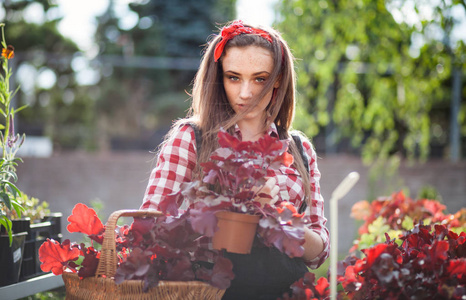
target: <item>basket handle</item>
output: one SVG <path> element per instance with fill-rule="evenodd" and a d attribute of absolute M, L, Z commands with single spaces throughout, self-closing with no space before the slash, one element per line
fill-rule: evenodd
<path fill-rule="evenodd" d="M 159 217 L 165 215 L 159 211 L 153 210 L 119 210 L 112 213 L 107 221 L 103 239 L 102 247 L 99 261 L 95 276 L 96 278 L 100 276 L 104 275 L 109 278 L 114 277 L 116 272 L 117 264 L 117 256 L 115 238 L 115 230 L 117 222 L 120 217 L 140 217 L 144 218 L 149 217 Z"/>

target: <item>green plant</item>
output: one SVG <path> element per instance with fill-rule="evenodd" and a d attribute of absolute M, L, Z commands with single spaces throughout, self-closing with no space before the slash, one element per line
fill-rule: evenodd
<path fill-rule="evenodd" d="M 24 209 L 19 216 L 14 209 L 11 213 L 11 219 L 17 219 L 21 217 L 26 217 L 30 218 L 31 223 L 37 222 L 42 220 L 46 215 L 50 213 L 49 206 L 48 202 L 44 201 L 41 201 L 37 198 L 28 196 L 26 193 L 22 192 L 16 199 L 17 203 Z"/>
<path fill-rule="evenodd" d="M 12 230 L 11 215 L 14 210 L 19 217 L 23 209 L 17 200 L 21 195 L 21 191 L 16 187 L 15 183 L 17 180 L 16 167 L 21 158 L 15 157 L 19 148 L 25 140 L 25 135 L 15 134 L 14 125 L 14 117 L 16 113 L 24 108 L 25 106 L 15 109 L 12 105 L 12 100 L 18 89 L 14 92 L 10 91 L 10 78 L 12 75 L 12 71 L 8 66 L 8 60 L 14 58 L 14 47 L 6 44 L 4 29 L 5 24 L 0 24 L 2 35 L 2 42 L 1 40 L 2 50 L 1 61 L 4 74 L 0 74 L 0 103 L 1 101 L 0 112 L 4 119 L 4 124 L 0 124 L 0 146 L 2 149 L 2 156 L 0 162 L 0 227 L 3 226 L 8 234 L 11 245 L 12 239 Z"/>

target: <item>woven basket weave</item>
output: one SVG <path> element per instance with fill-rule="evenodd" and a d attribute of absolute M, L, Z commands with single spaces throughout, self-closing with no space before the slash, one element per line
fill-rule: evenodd
<path fill-rule="evenodd" d="M 117 286 L 112 277 L 115 275 L 117 266 L 117 259 L 115 239 L 115 229 L 117 221 L 120 217 L 155 217 L 162 216 L 162 213 L 152 210 L 121 210 L 112 213 L 107 222 L 102 247 L 101 254 L 95 277 L 86 278 L 81 280 L 76 273 L 65 272 L 62 276 L 66 289 L 66 300 L 83 299 L 95 300 L 100 299 L 110 299 L 114 300 L 121 299 L 161 299 L 165 300 L 180 299 L 190 299 L 194 300 L 203 299 L 221 299 L 225 291 L 214 287 L 206 283 L 198 281 L 163 281 L 159 282 L 158 286 L 151 288 L 146 292 L 143 291 L 143 281 L 139 280 L 127 280 Z"/>

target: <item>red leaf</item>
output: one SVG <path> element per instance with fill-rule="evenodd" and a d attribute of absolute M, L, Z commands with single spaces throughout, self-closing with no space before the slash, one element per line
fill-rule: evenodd
<path fill-rule="evenodd" d="M 210 160 L 222 161 L 222 162 L 226 161 L 231 160 L 235 157 L 234 152 L 229 148 L 219 148 L 212 152 L 212 153 L 210 157 Z M 213 168 L 219 169 L 216 165 L 216 164 L 210 161 L 208 161 L 204 163 L 199 164 L 203 167 L 204 171 L 205 172 Z"/>
<path fill-rule="evenodd" d="M 199 233 L 208 237 L 212 237 L 217 229 L 218 231 L 217 222 L 217 218 L 215 214 L 218 211 L 215 209 L 210 209 L 206 206 L 198 205 L 201 207 L 198 209 L 191 209 L 190 211 L 191 219 L 191 223 L 193 230 Z"/>
<path fill-rule="evenodd" d="M 364 277 L 360 277 L 357 273 L 356 268 L 358 267 L 354 266 L 348 266 L 345 271 L 345 276 L 341 278 L 342 280 L 342 285 L 345 290 L 350 292 L 358 290 L 360 287 L 364 282 Z"/>
<path fill-rule="evenodd" d="M 433 245 L 430 247 L 428 247 L 428 252 L 432 261 L 434 264 L 439 263 L 443 263 L 448 257 L 449 243 L 446 241 L 434 241 Z"/>
<path fill-rule="evenodd" d="M 317 284 L 315 287 L 320 297 L 329 296 L 330 292 L 328 289 L 329 285 L 329 284 L 328 280 L 324 277 L 322 277 L 318 279 Z"/>
<path fill-rule="evenodd" d="M 462 279 L 462 283 L 466 283 L 466 260 L 465 258 L 462 258 L 458 259 L 450 260 L 447 266 L 447 270 L 450 278 L 455 275 L 460 279 Z"/>
<path fill-rule="evenodd" d="M 99 260 L 100 253 L 94 248 L 92 247 L 88 247 L 84 252 L 84 259 L 79 270 L 78 275 L 81 279 L 83 278 L 90 277 L 95 275 Z"/>
<path fill-rule="evenodd" d="M 181 195 L 181 191 L 178 191 L 178 192 L 171 194 L 163 196 L 162 197 L 161 201 L 159 202 L 158 209 L 165 214 L 169 214 L 173 216 L 177 216 L 178 214 L 178 209 L 181 204 L 183 200 Z"/>
<path fill-rule="evenodd" d="M 71 223 L 67 226 L 68 232 L 80 232 L 89 235 L 98 235 L 103 233 L 104 227 L 102 223 L 94 210 L 81 203 L 75 205 L 72 211 L 72 213 L 67 220 Z"/>
<path fill-rule="evenodd" d="M 273 161 L 274 162 L 279 162 L 283 163 L 286 167 L 288 167 L 293 164 L 294 160 L 293 156 L 289 153 L 288 152 L 284 152 L 284 153 L 276 157 Z"/>
<path fill-rule="evenodd" d="M 54 240 L 48 239 L 40 246 L 39 251 L 39 259 L 42 263 L 40 267 L 42 271 L 47 272 L 52 271 L 54 275 L 58 275 L 62 274 L 65 266 L 71 261 L 77 260 L 80 254 L 80 250 L 75 247 L 70 247 L 70 241 L 67 239 L 61 244 Z"/>
<path fill-rule="evenodd" d="M 233 280 L 235 276 L 232 270 L 233 266 L 232 262 L 228 259 L 221 256 L 218 256 L 212 271 L 212 277 L 210 281 L 211 285 L 221 289 L 225 289 L 229 287 L 231 280 Z"/>
<path fill-rule="evenodd" d="M 376 260 L 380 255 L 380 254 L 384 252 L 388 245 L 386 244 L 378 244 L 378 245 L 371 247 L 372 248 L 362 250 L 363 252 L 366 256 L 366 262 L 367 268 L 370 268 Z"/>
<path fill-rule="evenodd" d="M 251 144 L 251 142 L 243 142 L 241 141 L 237 138 L 231 135 L 227 132 L 225 130 L 221 129 L 218 133 L 218 141 L 220 146 L 222 147 L 234 149 L 236 151 L 247 151 Z"/>
<path fill-rule="evenodd" d="M 134 220 L 132 224 L 131 225 L 130 230 L 132 234 L 133 239 L 132 241 L 132 245 L 138 245 L 142 242 L 144 241 L 144 235 L 150 232 L 153 227 L 155 222 L 155 218 L 150 217 L 148 218 L 134 218 Z"/>
<path fill-rule="evenodd" d="M 371 213 L 370 208 L 370 203 L 366 200 L 356 202 L 352 207 L 351 212 L 351 217 L 357 220 L 365 220 L 369 217 Z"/>
<path fill-rule="evenodd" d="M 183 256 L 178 259 L 174 260 L 172 264 L 168 265 L 167 266 L 167 271 L 166 280 L 189 281 L 194 280 L 195 276 L 195 275 L 192 268 L 191 262 L 188 257 L 184 256 Z"/>
<path fill-rule="evenodd" d="M 258 142 L 253 143 L 252 148 L 253 151 L 260 153 L 264 155 L 278 155 L 281 150 L 286 151 L 287 146 L 285 141 L 282 141 L 278 139 L 266 134 L 257 141 Z"/>

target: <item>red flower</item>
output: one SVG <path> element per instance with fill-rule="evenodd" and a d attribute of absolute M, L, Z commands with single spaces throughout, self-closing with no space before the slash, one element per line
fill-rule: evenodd
<path fill-rule="evenodd" d="M 14 47 L 12 45 L 8 45 L 7 48 L 3 48 L 2 51 L 2 56 L 6 58 L 6 59 L 10 59 L 14 58 Z"/>

